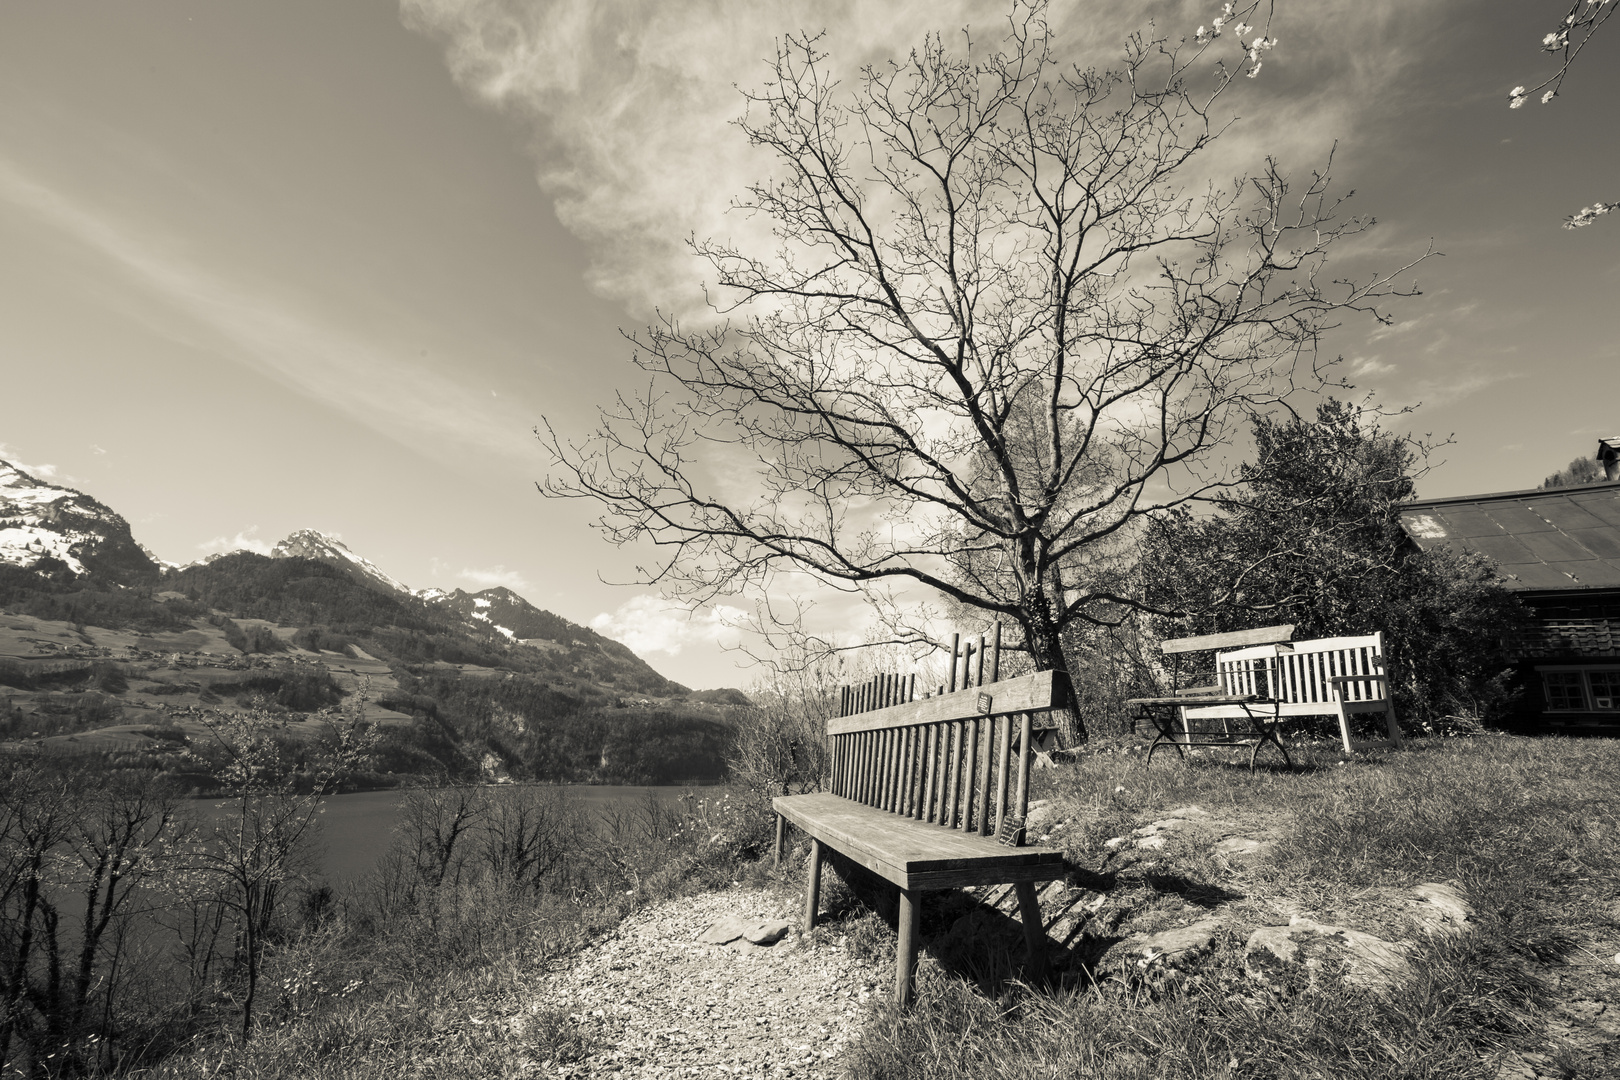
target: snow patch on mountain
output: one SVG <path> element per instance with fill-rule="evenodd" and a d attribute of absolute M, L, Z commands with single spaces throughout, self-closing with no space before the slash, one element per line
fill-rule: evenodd
<path fill-rule="evenodd" d="M 392 591 L 408 595 L 415 595 L 412 590 L 380 569 L 369 560 L 353 552 L 340 539 L 308 529 L 295 531 L 275 545 L 271 552 L 271 558 L 303 557 L 339 566 L 364 579 Z"/>
<path fill-rule="evenodd" d="M 130 535 L 127 522 L 112 510 L 81 492 L 40 480 L 8 462 L 0 461 L 0 562 L 26 568 L 34 568 L 45 558 L 58 560 L 76 575 L 87 571 L 87 558 L 116 574 L 150 574 L 152 569 Z"/>

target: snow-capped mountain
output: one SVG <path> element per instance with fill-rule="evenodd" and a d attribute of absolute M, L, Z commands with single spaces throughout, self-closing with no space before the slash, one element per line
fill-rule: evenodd
<path fill-rule="evenodd" d="M 0 460 L 0 563 L 37 570 L 47 575 L 94 573 L 120 583 L 156 578 L 160 568 L 132 537 L 127 521 L 102 503 L 76 490 L 43 482 L 9 463 Z"/>
<path fill-rule="evenodd" d="M 271 553 L 272 558 L 302 557 L 327 563 L 338 567 L 360 583 L 384 591 L 412 595 L 412 590 L 380 569 L 369 560 L 353 552 L 340 540 L 317 531 L 305 529 L 295 531 L 275 545 Z"/>
<path fill-rule="evenodd" d="M 421 590 L 416 595 L 430 603 L 456 611 L 464 617 L 492 628 L 509 640 L 522 641 L 538 639 L 565 643 L 573 637 L 581 636 L 596 637 L 594 633 L 534 606 L 519 595 L 504 587 L 497 586 L 472 594 L 459 589 L 448 592 L 436 589 Z"/>

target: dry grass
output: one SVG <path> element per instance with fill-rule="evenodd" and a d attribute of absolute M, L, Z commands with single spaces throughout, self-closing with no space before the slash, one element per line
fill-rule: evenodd
<path fill-rule="evenodd" d="M 1349 909 L 1370 887 L 1453 881 L 1477 909 L 1472 933 L 1454 939 L 1418 939 L 1411 981 L 1396 993 L 1378 996 L 1333 982 L 1290 994 L 1262 988 L 1243 973 L 1243 933 L 1228 931 L 1192 977 L 1153 983 L 1071 969 L 1056 986 L 1034 990 L 1010 981 L 986 989 L 936 971 L 924 975 L 913 1011 L 881 1010 L 847 1063 L 852 1077 L 1095 1077 L 1100 1078 L 1495 1077 L 1505 1054 L 1524 1054 L 1542 1075 L 1571 1079 L 1620 1075 L 1620 1051 L 1597 1030 L 1563 1025 L 1559 1003 L 1586 997 L 1620 1012 L 1620 967 L 1590 963 L 1594 946 L 1611 958 L 1619 941 L 1620 845 L 1613 777 L 1620 766 L 1620 743 L 1488 738 L 1426 742 L 1341 765 L 1326 747 L 1307 755 L 1303 768 L 1250 772 L 1206 760 L 1187 765 L 1157 759 L 1150 770 L 1129 741 L 1106 746 L 1043 781 L 1064 819 L 1071 858 L 1078 867 L 1106 866 L 1112 854 L 1105 842 L 1171 808 L 1193 804 L 1277 842 L 1270 859 L 1247 869 L 1226 868 L 1194 845 L 1167 844 L 1149 872 L 1124 872 L 1093 883 L 1104 890 L 1136 891 L 1129 902 L 1150 916 L 1155 894 L 1219 888 L 1237 911 L 1254 904 Z"/>

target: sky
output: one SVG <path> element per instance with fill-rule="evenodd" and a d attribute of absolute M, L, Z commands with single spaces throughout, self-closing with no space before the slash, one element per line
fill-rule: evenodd
<path fill-rule="evenodd" d="M 704 273 L 682 247 L 688 235 L 749 237 L 758 224 L 724 213 L 729 199 L 770 170 L 731 125 L 781 34 L 816 29 L 842 71 L 904 52 L 928 31 L 1000 26 L 1005 4 L 466 0 L 92 3 L 0 5 L 0 457 L 109 503 L 158 556 L 178 564 L 236 546 L 262 550 L 297 528 L 327 531 L 413 588 L 510 586 L 539 606 L 623 640 L 666 675 L 696 688 L 749 684 L 724 624 L 745 599 L 687 614 L 634 580 L 649 551 L 609 546 L 592 528 L 589 506 L 544 499 L 535 488 L 551 465 L 532 430 L 545 419 L 570 438 L 588 434 L 596 407 L 638 383 L 625 337 L 661 312 L 698 310 Z M 1568 7 L 1556 0 L 1276 0 L 1265 70 L 1222 98 L 1234 120 L 1215 161 L 1238 171 L 1273 156 L 1301 176 L 1333 153 L 1334 186 L 1380 223 L 1334 264 L 1346 274 L 1396 266 L 1434 247 L 1414 275 L 1422 294 L 1391 306 L 1392 326 L 1350 319 L 1324 342 L 1358 389 L 1390 407 L 1421 406 L 1397 423 L 1449 438 L 1419 492 L 1438 497 L 1531 487 L 1620 428 L 1617 382 L 1620 216 L 1564 231 L 1562 217 L 1596 200 L 1620 200 L 1620 39 L 1595 41 L 1551 105 L 1507 109 L 1507 92 L 1548 72 L 1536 44 Z M 1218 4 L 1053 2 L 1051 23 L 1071 56 L 1104 66 L 1149 18 L 1162 34 L 1190 34 Z"/>

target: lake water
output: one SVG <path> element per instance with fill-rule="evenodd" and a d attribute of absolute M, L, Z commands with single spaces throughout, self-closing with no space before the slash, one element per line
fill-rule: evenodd
<path fill-rule="evenodd" d="M 407 792 L 391 790 L 333 795 L 326 800 L 321 818 L 322 868 L 329 882 L 339 888 L 371 870 L 377 859 L 391 845 L 399 804 Z M 617 803 L 638 804 L 650 791 L 660 802 L 673 803 L 689 787 L 652 787 L 593 785 L 559 785 L 576 804 L 590 810 L 602 809 Z M 518 785 L 491 788 L 495 793 L 518 789 Z"/>

